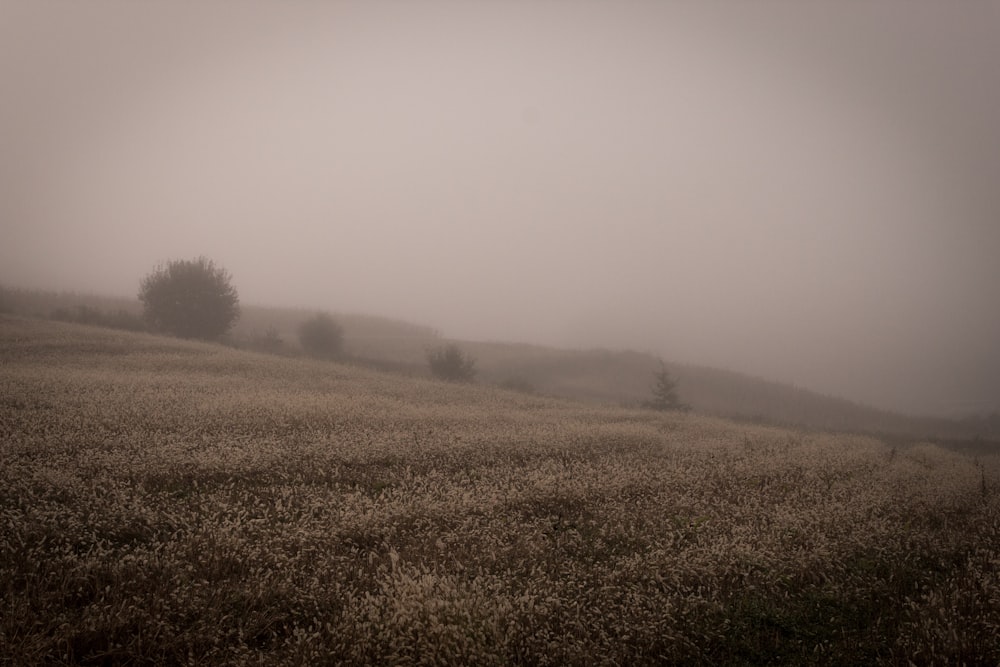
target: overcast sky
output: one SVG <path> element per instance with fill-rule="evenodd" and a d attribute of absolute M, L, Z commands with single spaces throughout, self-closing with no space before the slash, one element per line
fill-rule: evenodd
<path fill-rule="evenodd" d="M 646 349 L 672 360 L 726 367 L 890 408 L 933 413 L 1000 407 L 1000 3 L 996 2 L 372 2 L 205 2 L 0 0 L 0 283 L 18 286 L 134 295 L 141 277 L 162 260 L 208 255 L 231 272 L 243 302 L 374 313 L 429 324 L 451 337 Z"/>

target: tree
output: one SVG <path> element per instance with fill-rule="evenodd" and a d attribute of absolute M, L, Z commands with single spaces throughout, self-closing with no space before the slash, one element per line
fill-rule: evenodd
<path fill-rule="evenodd" d="M 231 276 L 224 268 L 218 267 L 209 259 L 202 256 L 192 260 L 175 260 L 159 266 L 142 280 L 138 297 L 143 304 L 143 316 L 152 330 L 168 333 L 179 337 L 215 340 L 226 334 L 238 318 L 240 313 L 238 293 L 231 283 Z"/>
<path fill-rule="evenodd" d="M 428 351 L 428 361 L 432 374 L 439 379 L 456 382 L 472 382 L 476 372 L 474 368 L 474 359 L 462 352 L 457 344 L 451 343 L 432 350 Z"/>
<path fill-rule="evenodd" d="M 672 378 L 664 363 L 660 360 L 661 369 L 654 374 L 655 382 L 652 388 L 653 398 L 643 403 L 643 407 L 661 411 L 680 411 L 685 412 L 690 410 L 690 406 L 682 403 L 678 396 L 676 388 L 676 381 Z"/>
<path fill-rule="evenodd" d="M 340 354 L 343 340 L 343 331 L 341 326 L 329 315 L 325 313 L 320 313 L 301 324 L 298 331 L 299 340 L 302 347 L 309 355 L 328 359 L 333 358 Z"/>
<path fill-rule="evenodd" d="M 249 342 L 249 348 L 255 350 L 271 354 L 280 354 L 284 348 L 284 342 L 276 326 L 270 324 L 261 335 L 255 331 L 251 336 Z"/>

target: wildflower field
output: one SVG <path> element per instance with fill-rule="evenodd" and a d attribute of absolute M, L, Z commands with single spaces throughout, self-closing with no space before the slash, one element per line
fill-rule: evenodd
<path fill-rule="evenodd" d="M 637 665 L 642 664 L 1000 664 L 1000 467 L 997 456 L 974 458 L 926 444 L 893 447 L 866 437 L 788 431 L 700 417 L 596 407 L 493 389 L 387 375 L 343 365 L 268 356 L 216 346 L 63 323 L 0 316 L 0 664 L 202 665 L 297 664 Z"/>

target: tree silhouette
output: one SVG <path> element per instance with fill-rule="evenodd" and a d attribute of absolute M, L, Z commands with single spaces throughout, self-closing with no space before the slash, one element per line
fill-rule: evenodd
<path fill-rule="evenodd" d="M 215 266 L 210 259 L 200 257 L 194 260 L 175 260 L 159 266 L 142 280 L 138 297 L 144 308 L 143 316 L 152 330 L 171 334 L 179 337 L 212 340 L 219 338 L 228 332 L 240 314 L 238 294 L 231 284 L 231 277 L 225 269 Z"/>
<path fill-rule="evenodd" d="M 662 360 L 660 361 L 661 369 L 654 374 L 655 382 L 652 388 L 653 398 L 643 403 L 643 407 L 661 411 L 689 411 L 690 407 L 680 401 L 676 388 L 677 382 L 670 374 Z"/>
<path fill-rule="evenodd" d="M 320 313 L 301 324 L 298 331 L 299 341 L 305 351 L 310 355 L 323 358 L 333 358 L 340 354 L 343 340 L 343 329 L 331 316 L 325 313 Z"/>
<path fill-rule="evenodd" d="M 455 382 L 472 382 L 475 376 L 474 361 L 471 357 L 463 353 L 457 344 L 451 343 L 428 352 L 428 360 L 431 372 L 437 378 Z"/>

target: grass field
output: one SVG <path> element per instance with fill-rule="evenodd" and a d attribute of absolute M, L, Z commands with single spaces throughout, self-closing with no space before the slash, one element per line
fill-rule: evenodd
<path fill-rule="evenodd" d="M 430 377 L 426 353 L 448 342 L 454 342 L 475 359 L 478 383 L 518 387 L 544 395 L 599 404 L 636 407 L 651 398 L 651 387 L 662 362 L 652 354 L 626 350 L 570 349 L 509 342 L 479 342 L 447 339 L 434 328 L 374 315 L 339 313 L 333 315 L 344 330 L 344 361 L 398 375 Z M 667 361 L 667 368 L 678 382 L 680 398 L 701 414 L 784 427 L 867 434 L 896 441 L 918 438 L 975 453 L 1000 451 L 1000 415 L 996 411 L 953 418 L 903 415 L 798 387 L 726 370 Z M 0 313 L 143 331 L 142 306 L 136 298 L 0 287 Z M 245 350 L 301 357 L 297 328 L 317 311 L 296 308 L 241 305 L 241 314 L 225 343 Z"/>
<path fill-rule="evenodd" d="M 996 457 L 976 459 L 924 444 L 896 448 L 869 438 L 789 431 L 700 417 L 597 407 L 483 387 L 455 386 L 343 366 L 62 323 L 0 316 L 0 664 L 63 664 L 432 664 L 518 665 L 713 664 L 997 664 L 1000 660 L 1000 465 Z"/>

